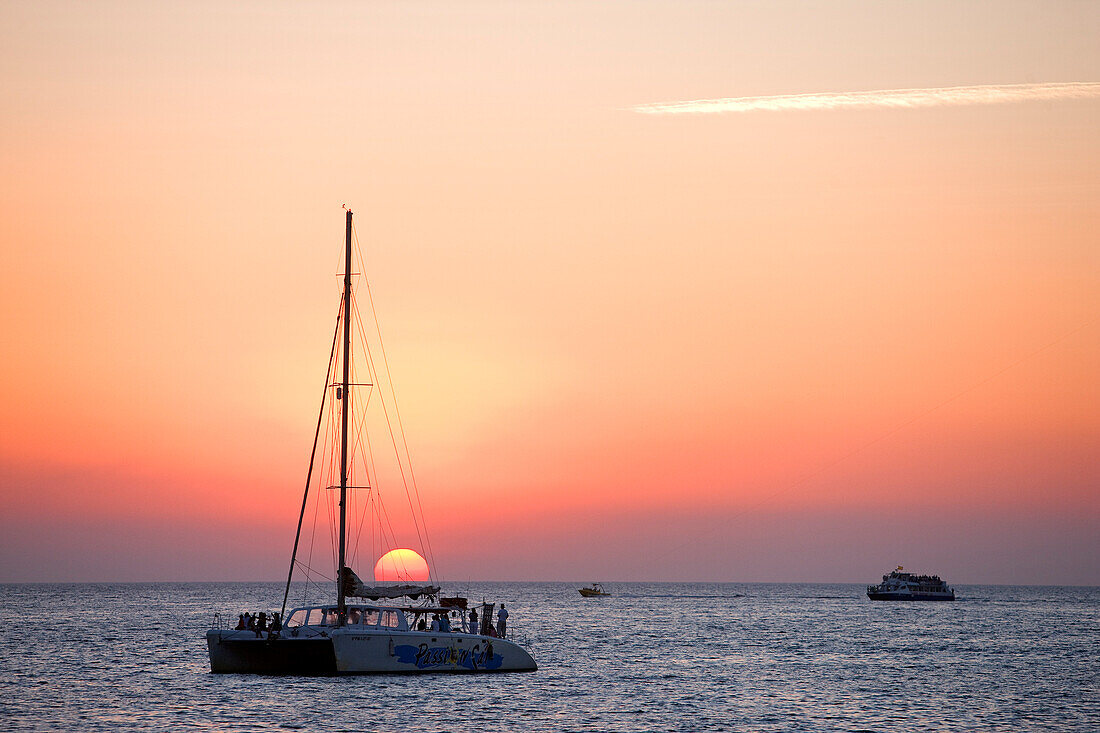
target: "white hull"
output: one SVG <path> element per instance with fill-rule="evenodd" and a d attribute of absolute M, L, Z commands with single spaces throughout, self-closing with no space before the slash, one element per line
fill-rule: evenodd
<path fill-rule="evenodd" d="M 532 671 L 537 668 L 533 659 L 527 651 L 514 643 L 503 639 L 459 633 L 400 631 L 390 633 L 337 630 L 332 634 L 338 673 L 389 672 L 467 672 Z"/>
<path fill-rule="evenodd" d="M 533 671 L 538 668 L 530 654 L 520 646 L 504 639 L 461 633 L 371 630 L 348 628 L 332 628 L 321 631 L 307 627 L 298 630 L 300 635 L 270 640 L 247 631 L 210 630 L 207 635 L 212 672 L 306 675 L 364 674 L 379 673 L 432 673 L 439 672 L 472 673 Z"/>

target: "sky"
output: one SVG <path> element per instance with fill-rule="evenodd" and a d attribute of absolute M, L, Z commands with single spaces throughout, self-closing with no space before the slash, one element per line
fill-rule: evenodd
<path fill-rule="evenodd" d="M 0 581 L 277 580 L 286 574 L 339 298 L 345 205 L 352 210 L 401 412 L 437 577 L 452 579 L 870 582 L 898 564 L 964 583 L 1100 584 L 1100 44 L 1100 4 L 1085 2 L 527 2 L 44 2 L 0 4 L 0 335 Z M 406 500 L 398 485 L 384 488 L 405 547 L 417 539 L 397 517 Z M 357 563 L 366 579 L 376 556 Z"/>

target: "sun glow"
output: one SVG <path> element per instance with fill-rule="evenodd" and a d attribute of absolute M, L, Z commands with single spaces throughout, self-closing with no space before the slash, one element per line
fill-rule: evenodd
<path fill-rule="evenodd" d="M 378 560 L 374 569 L 375 582 L 411 581 L 422 582 L 430 580 L 430 574 L 428 566 L 424 558 L 414 550 L 402 548 L 389 551 Z"/>

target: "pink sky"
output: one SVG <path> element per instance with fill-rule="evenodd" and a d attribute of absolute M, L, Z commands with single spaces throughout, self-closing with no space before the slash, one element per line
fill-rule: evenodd
<path fill-rule="evenodd" d="M 1100 98 L 1050 99 L 994 104 L 645 115 L 636 106 L 681 100 L 1100 80 L 1100 6 L 1084 3 L 695 3 L 645 3 L 157 3 L 7 3 L 0 7 L 0 161 L 0 323 L 0 581 L 278 579 L 286 570 L 340 285 L 344 203 L 355 210 L 440 574 L 449 579 L 872 580 L 898 563 L 963 583 L 1100 583 L 1100 205 Z"/>

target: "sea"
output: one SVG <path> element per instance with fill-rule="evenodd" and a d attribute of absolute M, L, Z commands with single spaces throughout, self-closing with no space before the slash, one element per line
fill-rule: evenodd
<path fill-rule="evenodd" d="M 876 731 L 1100 731 L 1100 587 L 956 586 L 958 601 L 938 603 L 870 602 L 859 584 L 799 584 L 604 583 L 611 597 L 582 599 L 575 583 L 516 582 L 462 584 L 468 598 L 504 601 L 510 610 L 509 627 L 527 642 L 540 668 L 534 673 L 475 675 L 398 675 L 321 678 L 210 674 L 204 631 L 244 611 L 279 610 L 283 589 L 280 583 L 0 585 L 0 731 Z"/>

